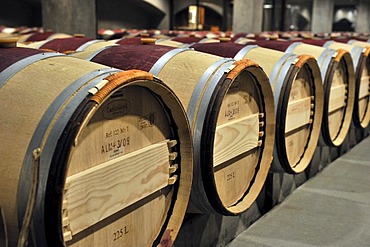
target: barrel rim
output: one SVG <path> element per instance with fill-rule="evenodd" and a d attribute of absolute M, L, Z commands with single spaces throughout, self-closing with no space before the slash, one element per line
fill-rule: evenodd
<path fill-rule="evenodd" d="M 353 113 L 353 122 L 356 128 L 365 129 L 370 123 L 370 102 L 368 102 L 368 103 L 365 115 L 362 119 L 360 119 L 359 112 L 359 107 L 358 102 L 355 102 L 358 100 L 360 87 L 362 71 L 364 70 L 365 66 L 368 68 L 369 74 L 370 72 L 370 57 L 363 54 L 361 54 L 355 71 L 356 83 L 355 96 L 355 101 Z M 370 101 L 369 97 L 367 101 Z"/>
<path fill-rule="evenodd" d="M 83 127 L 84 123 L 87 123 L 92 115 L 91 113 L 98 103 L 88 96 L 83 103 L 79 105 L 71 119 L 75 117 L 77 121 L 73 121 L 74 125 L 68 124 L 65 131 L 66 135 L 58 141 L 58 145 L 64 146 L 68 149 L 62 148 L 63 152 L 54 153 L 51 164 L 52 163 L 55 169 L 64 169 L 63 172 L 57 172 L 58 176 L 49 179 L 47 191 L 56 190 L 56 193 L 46 193 L 51 199 L 45 201 L 53 203 L 54 212 L 57 216 L 56 221 L 51 221 L 46 224 L 46 230 L 52 228 L 47 226 L 57 225 L 62 226 L 62 211 L 61 206 L 64 193 L 58 194 L 58 188 L 64 188 L 67 166 L 62 164 L 67 164 L 67 160 L 70 154 L 70 150 L 75 139 Z M 180 157 L 185 157 L 184 152 L 189 152 L 180 148 L 179 159 L 181 159 L 181 166 L 179 170 L 182 174 L 178 174 L 181 182 L 174 185 L 173 190 L 173 196 L 171 199 L 171 204 L 165 220 L 156 239 L 153 239 L 154 243 L 159 244 L 164 238 L 168 238 L 167 233 L 171 241 L 175 239 L 179 231 L 181 224 L 181 220 L 185 215 L 187 204 L 190 194 L 190 189 L 192 178 L 192 156 L 188 162 Z M 159 79 L 154 77 L 151 82 L 157 83 L 170 93 L 179 104 L 176 107 L 182 110 L 180 114 L 186 126 L 182 127 L 178 125 L 179 118 L 176 122 L 169 113 L 172 112 L 164 102 L 163 98 L 151 89 L 151 93 L 161 101 L 162 106 L 167 107 L 165 111 L 169 118 L 172 127 L 173 137 L 181 144 L 185 145 L 184 149 L 189 145 L 192 150 L 189 124 L 186 117 L 185 111 L 173 92 Z M 123 85 L 119 89 L 124 87 L 137 85 L 149 89 L 154 86 L 148 84 L 149 79 L 143 79 L 137 78 L 137 80 L 129 80 Z M 56 231 L 53 239 L 51 234 L 46 234 L 48 243 L 54 243 L 52 241 L 58 240 L 64 243 L 62 232 Z M 186 140 L 179 135 L 178 128 L 183 128 L 187 129 L 186 136 Z M 49 215 L 45 210 L 45 220 L 52 219 L 52 217 L 46 217 Z M 110 97 L 116 89 L 106 96 L 106 99 Z M 187 199 L 185 204 L 178 199 Z M 172 220 L 172 214 L 177 214 Z M 54 188 L 50 183 L 55 182 Z M 78 121 L 83 119 L 82 124 Z M 182 139 L 183 143 L 180 142 Z"/>
<path fill-rule="evenodd" d="M 337 55 L 331 61 L 328 66 L 327 70 L 328 72 L 324 81 L 324 104 L 322 126 L 322 135 L 325 142 L 328 146 L 336 147 L 341 145 L 344 141 L 348 133 L 350 126 L 354 106 L 355 88 L 355 78 L 353 64 L 350 54 L 346 51 L 342 50 L 337 53 Z M 329 108 L 330 90 L 335 71 L 342 64 L 344 64 L 345 72 L 345 78 L 347 82 L 347 87 L 348 95 L 346 100 L 346 106 L 344 112 L 343 121 L 341 124 L 339 131 L 335 137 L 331 137 L 329 129 Z"/>
<path fill-rule="evenodd" d="M 309 165 L 315 150 L 317 143 L 319 139 L 323 113 L 323 90 L 320 70 L 316 61 L 313 57 L 305 55 L 298 55 L 298 61 L 288 69 L 293 73 L 286 73 L 291 76 L 288 78 L 284 77 L 283 87 L 281 91 L 286 90 L 284 94 L 280 93 L 280 97 L 282 97 L 278 102 L 277 109 L 276 124 L 277 129 L 275 141 L 275 153 L 278 158 L 278 162 L 285 173 L 296 174 L 303 172 Z M 311 78 L 312 93 L 315 98 L 313 121 L 310 127 L 310 134 L 305 146 L 305 150 L 300 159 L 295 165 L 291 166 L 287 156 L 277 155 L 280 153 L 286 153 L 285 134 L 285 130 L 286 114 L 289 97 L 292 83 L 302 68 L 306 68 L 308 71 Z M 275 166 L 278 170 L 280 168 Z"/>
<path fill-rule="evenodd" d="M 241 71 L 233 78 L 226 78 L 226 74 L 221 78 L 217 86 L 210 99 L 209 107 L 205 114 L 204 125 L 208 126 L 202 134 L 201 141 L 201 164 L 211 164 L 201 166 L 203 183 L 205 188 L 206 194 L 209 201 L 215 211 L 223 215 L 237 215 L 247 210 L 255 200 L 261 189 L 267 176 L 267 174 L 271 164 L 273 149 L 273 143 L 275 127 L 271 125 L 271 121 L 275 120 L 273 100 L 267 107 L 263 96 L 265 92 L 269 97 L 267 100 L 272 98 L 272 91 L 267 76 L 260 68 L 252 73 L 249 66 L 247 68 Z M 267 133 L 262 137 L 263 141 L 259 151 L 259 155 L 255 170 L 256 171 L 249 186 L 239 201 L 233 205 L 229 206 L 224 205 L 217 190 L 214 174 L 213 157 L 214 145 L 209 145 L 209 143 L 214 143 L 215 133 L 219 112 L 222 102 L 222 100 L 227 93 L 235 78 L 243 72 L 247 72 L 253 79 L 255 86 L 259 91 L 260 105 L 261 111 L 270 113 L 265 118 L 267 123 L 265 127 Z M 259 81 L 254 73 L 259 73 L 259 76 L 265 76 L 264 85 L 260 86 L 263 80 Z M 257 178 L 259 183 L 256 189 L 255 182 Z M 252 192 L 247 199 L 249 191 L 253 191 Z M 272 111 L 268 111 L 268 106 Z M 239 207 L 242 203 L 244 207 Z M 270 92 L 266 91 L 270 88 Z M 261 170 L 261 174 L 257 172 Z M 267 84 L 268 87 L 263 87 Z"/>

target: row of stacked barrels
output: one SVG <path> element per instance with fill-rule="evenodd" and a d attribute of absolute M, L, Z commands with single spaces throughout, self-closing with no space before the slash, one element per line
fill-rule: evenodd
<path fill-rule="evenodd" d="M 246 211 L 258 196 L 269 172 L 301 173 L 308 167 L 318 144 L 336 147 L 342 144 L 347 135 L 352 121 L 357 128 L 365 129 L 369 123 L 369 52 L 368 43 L 345 44 L 321 39 L 293 41 L 251 39 L 247 37 L 224 38 L 182 37 L 154 38 L 135 35 L 108 41 L 43 32 L 37 39 L 38 33 L 3 39 L 0 51 L 0 94 L 2 121 L 0 136 L 8 141 L 0 146 L 1 166 L 1 188 L 0 199 L 2 239 L 8 239 L 10 246 L 25 246 L 28 240 L 35 246 L 172 246 L 186 212 L 238 215 Z"/>

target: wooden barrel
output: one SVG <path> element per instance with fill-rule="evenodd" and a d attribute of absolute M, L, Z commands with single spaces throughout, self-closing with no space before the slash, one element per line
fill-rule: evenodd
<path fill-rule="evenodd" d="M 128 45 L 136 45 L 149 44 L 153 44 L 155 43 L 157 39 L 152 37 L 127 37 L 123 38 L 114 40 L 109 41 L 108 40 L 109 44 Z"/>
<path fill-rule="evenodd" d="M 95 49 L 111 45 L 111 44 L 106 41 L 102 40 L 98 40 L 82 37 L 70 37 L 66 38 L 60 38 L 35 42 L 30 43 L 23 47 L 45 50 L 46 51 L 53 51 L 68 54 L 75 52 L 92 49 L 95 50 Z"/>
<path fill-rule="evenodd" d="M 183 43 L 176 41 L 175 41 L 171 39 L 159 39 L 157 40 L 156 40 L 155 44 L 158 45 L 163 45 L 168 46 L 181 48 L 182 47 L 186 47 L 190 45 L 188 44 Z"/>
<path fill-rule="evenodd" d="M 369 96 L 370 88 L 370 79 L 369 81 L 370 73 L 370 47 L 364 47 L 352 45 L 330 41 L 325 43 L 324 47 L 339 49 L 344 49 L 350 52 L 355 64 L 356 68 L 356 89 L 354 110 L 353 119 L 355 125 L 359 128 L 365 128 L 369 125 L 370 119 L 370 94 Z"/>
<path fill-rule="evenodd" d="M 195 44 L 190 47 L 196 50 L 213 53 L 225 57 L 233 57 L 238 60 L 245 58 L 251 59 L 261 65 L 264 70 L 269 76 L 274 93 L 276 118 L 276 132 L 274 154 L 274 160 L 271 170 L 275 172 L 300 173 L 308 166 L 313 156 L 319 137 L 323 111 L 323 90 L 320 73 L 316 60 L 312 57 L 301 55 L 290 54 L 270 49 L 254 46 L 244 46 L 239 44 L 227 43 L 222 43 L 218 44 Z"/>
<path fill-rule="evenodd" d="M 0 137 L 3 141 L 0 145 L 0 204 L 4 212 L 10 246 L 16 246 L 19 236 L 27 240 L 27 222 L 32 221 L 30 242 L 35 246 L 171 246 L 177 235 L 187 208 L 192 180 L 193 155 L 191 134 L 185 111 L 175 94 L 160 80 L 147 72 L 137 70 L 123 71 L 56 53 L 43 53 L 39 50 L 20 48 L 0 48 L 0 106 L 1 122 Z"/>
<path fill-rule="evenodd" d="M 49 40 L 57 38 L 61 38 L 72 37 L 72 35 L 61 33 L 55 33 L 51 31 L 46 31 L 44 32 L 34 32 L 26 34 L 19 36 L 19 38 L 18 42 L 21 43 L 28 43 L 46 40 Z"/>
<path fill-rule="evenodd" d="M 348 133 L 351 124 L 354 105 L 356 81 L 353 62 L 350 54 L 346 50 L 340 49 L 336 50 L 303 43 L 294 41 L 290 42 L 284 41 L 258 41 L 254 43 L 265 48 L 275 49 L 289 53 L 300 54 L 298 55 L 308 54 L 312 55 L 317 61 L 320 68 L 324 91 L 324 99 L 323 116 L 322 129 L 321 129 L 323 144 L 335 147 L 340 146 L 344 141 Z"/>
<path fill-rule="evenodd" d="M 72 55 L 114 67 L 127 69 L 136 68 L 149 71 L 165 81 L 174 91 L 186 108 L 194 140 L 194 175 L 189 212 L 219 213 L 225 215 L 235 215 L 244 212 L 254 202 L 264 183 L 271 163 L 274 137 L 274 127 L 273 98 L 271 88 L 265 74 L 258 65 L 248 60 L 237 61 L 187 49 L 175 49 L 171 47 L 155 45 L 127 45 L 107 48 L 96 52 L 83 52 Z"/>
<path fill-rule="evenodd" d="M 354 39 L 352 39 L 348 41 L 348 44 L 351 45 L 364 47 L 368 47 L 370 46 L 370 42 L 362 41 Z"/>
<path fill-rule="evenodd" d="M 302 42 L 322 46 L 327 48 L 347 50 L 350 54 L 353 60 L 355 71 L 356 84 L 355 93 L 355 99 L 353 115 L 353 121 L 354 125 L 358 128 L 364 129 L 369 125 L 370 119 L 370 99 L 369 95 L 370 87 L 369 81 L 370 69 L 370 58 L 369 56 L 370 52 L 370 48 L 363 47 L 359 46 L 340 43 L 334 41 L 320 40 L 302 40 Z"/>
<path fill-rule="evenodd" d="M 234 43 L 238 44 L 245 45 L 251 42 L 255 42 L 256 40 L 254 38 L 246 37 L 239 37 L 238 39 L 234 40 Z"/>
<path fill-rule="evenodd" d="M 9 38 L 13 37 L 12 34 L 4 33 L 0 33 L 0 38 Z"/>

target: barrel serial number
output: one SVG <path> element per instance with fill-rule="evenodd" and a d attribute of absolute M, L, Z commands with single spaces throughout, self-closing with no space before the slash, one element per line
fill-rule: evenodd
<path fill-rule="evenodd" d="M 101 154 L 104 154 L 110 152 L 116 152 L 120 149 L 122 148 L 130 145 L 130 138 L 129 136 L 127 137 L 118 139 L 118 140 L 103 144 L 101 147 Z"/>

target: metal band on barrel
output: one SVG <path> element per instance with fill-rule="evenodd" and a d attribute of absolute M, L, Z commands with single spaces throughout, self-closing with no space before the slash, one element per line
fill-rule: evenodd
<path fill-rule="evenodd" d="M 110 45 L 108 46 L 107 46 L 97 50 L 98 51 L 95 51 L 88 56 L 89 57 L 85 58 L 85 60 L 90 61 L 96 56 L 99 54 L 103 51 L 110 48 L 115 47 L 120 45 Z"/>
<path fill-rule="evenodd" d="M 352 39 L 348 41 L 347 44 L 352 45 L 354 45 L 352 44 L 358 40 L 356 40 Z"/>
<path fill-rule="evenodd" d="M 240 50 L 239 51 L 234 57 L 235 60 L 240 60 L 244 58 L 247 53 L 251 50 L 256 48 L 260 46 L 256 45 L 248 45 L 250 46 L 246 46 Z"/>
<path fill-rule="evenodd" d="M 277 63 L 276 63 L 274 68 L 270 74 L 270 82 L 272 86 L 275 82 L 276 84 L 273 90 L 274 90 L 274 94 L 275 112 L 276 116 L 281 113 L 278 112 L 278 107 L 280 99 L 280 97 L 282 94 L 281 90 L 286 77 L 288 76 L 288 72 L 292 65 L 293 67 L 296 62 L 297 62 L 298 58 L 298 56 L 294 54 L 288 53 L 287 53 L 280 58 Z M 281 163 L 279 158 L 281 155 L 277 150 L 277 145 L 278 145 L 275 141 L 274 146 L 273 155 L 278 158 L 274 158 L 274 168 L 280 170 L 282 170 L 283 165 Z M 279 127 L 285 129 L 285 126 L 281 126 Z M 285 93 L 289 93 L 291 92 L 287 92 Z"/>
<path fill-rule="evenodd" d="M 364 47 L 356 46 L 352 45 L 352 49 L 349 51 L 353 60 L 354 66 L 356 68 L 365 49 Z M 325 43 L 323 47 L 328 48 L 330 48 L 328 47 L 336 41 L 329 41 Z"/>
<path fill-rule="evenodd" d="M 334 60 L 337 53 L 336 50 L 329 48 L 325 48 L 326 50 L 321 54 L 317 60 L 318 64 L 320 68 L 322 80 L 322 83 L 324 83 L 324 80 L 326 76 L 329 66 L 330 62 Z"/>
<path fill-rule="evenodd" d="M 202 78 L 209 80 L 207 87 L 204 91 L 203 98 L 196 100 L 199 101 L 200 99 L 200 102 L 196 116 L 196 121 L 194 124 L 193 144 L 194 150 L 194 161 L 196 165 L 193 167 L 196 169 L 200 167 L 200 158 L 199 154 L 201 153 L 201 141 L 203 130 L 206 112 L 209 107 L 209 103 L 217 85 L 219 84 L 222 77 L 230 66 L 236 61 L 234 60 L 226 59 L 222 59 L 216 62 L 221 67 L 215 66 L 215 70 L 213 72 L 217 69 L 217 73 L 214 73 L 212 79 L 208 69 L 203 75 Z M 200 189 L 192 191 L 196 197 L 203 198 L 207 198 L 207 196 L 203 184 L 199 185 L 203 179 L 199 179 L 194 179 L 193 183 L 199 186 L 195 186 Z M 201 200 L 197 200 L 194 204 L 200 204 L 204 207 L 208 209 L 209 211 L 216 212 L 215 210 L 208 201 Z M 190 101 L 191 104 L 194 101 Z M 222 65 L 221 61 L 224 63 Z"/>
<path fill-rule="evenodd" d="M 206 85 L 212 75 L 217 69 L 219 67 L 223 64 L 230 61 L 235 62 L 235 60 L 228 58 L 224 58 L 215 62 L 211 65 L 206 70 L 198 81 L 198 82 L 193 91 L 192 95 L 190 99 L 188 108 L 187 109 L 187 113 L 190 123 L 191 130 L 192 129 L 195 116 L 195 112 L 197 108 L 199 100 Z M 198 109 L 198 113 L 199 111 L 201 109 Z M 221 78 L 217 78 L 218 80 Z M 214 76 L 212 79 L 215 78 Z"/>
<path fill-rule="evenodd" d="M 76 49 L 76 52 L 80 52 L 87 48 L 89 46 L 95 43 L 102 42 L 104 41 L 101 40 L 93 40 L 89 41 L 85 43 Z"/>
<path fill-rule="evenodd" d="M 295 48 L 300 45 L 302 45 L 302 42 L 295 42 L 291 44 L 285 51 L 285 53 L 294 53 Z"/>
<path fill-rule="evenodd" d="M 159 73 L 168 61 L 176 55 L 182 52 L 186 51 L 191 50 L 190 48 L 186 47 L 184 48 L 178 48 L 170 51 L 166 53 L 156 61 L 156 62 L 152 67 L 149 72 L 156 76 L 158 76 Z"/>
<path fill-rule="evenodd" d="M 292 66 L 297 62 L 298 56 L 294 54 L 288 53 L 282 56 L 275 65 L 273 70 L 272 71 L 269 76 L 271 86 L 275 85 L 273 90 L 274 90 L 275 111 L 277 114 L 277 108 L 279 100 L 281 93 L 281 89 L 290 68 Z"/>
<path fill-rule="evenodd" d="M 366 49 L 365 47 L 357 46 L 353 46 L 353 47 L 350 52 L 351 55 L 353 59 L 354 67 L 356 68 L 358 65 L 361 59 L 361 57 L 365 51 Z"/>
<path fill-rule="evenodd" d="M 39 49 L 44 45 L 50 42 L 52 40 L 45 40 L 43 41 L 39 41 L 37 46 L 32 48 L 36 49 Z"/>

